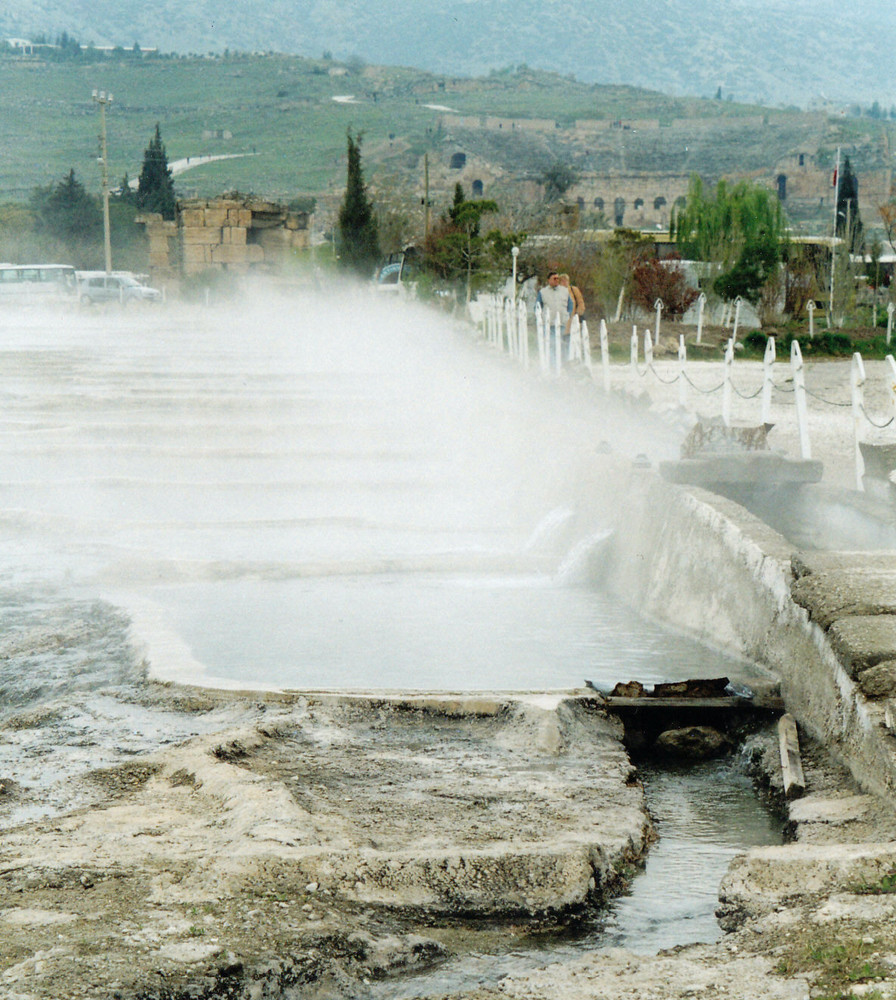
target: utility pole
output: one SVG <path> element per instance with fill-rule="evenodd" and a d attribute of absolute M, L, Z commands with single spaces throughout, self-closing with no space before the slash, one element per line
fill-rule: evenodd
<path fill-rule="evenodd" d="M 92 95 L 93 101 L 99 105 L 101 121 L 100 142 L 100 155 L 102 187 L 104 234 L 104 258 L 106 275 L 111 272 L 111 247 L 109 203 L 108 157 L 107 148 L 106 109 L 112 102 L 112 94 L 94 89 Z"/>

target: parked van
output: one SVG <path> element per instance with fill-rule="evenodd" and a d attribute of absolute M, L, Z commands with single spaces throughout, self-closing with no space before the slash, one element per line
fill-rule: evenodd
<path fill-rule="evenodd" d="M 163 294 L 158 289 L 142 284 L 131 272 L 112 272 L 108 274 L 100 271 L 91 272 L 77 271 L 79 301 L 84 305 L 105 302 L 117 302 L 123 305 L 133 302 L 160 302 Z"/>
<path fill-rule="evenodd" d="M 0 303 L 33 304 L 52 302 L 74 301 L 77 290 L 76 271 L 71 265 L 49 264 L 17 265 L 4 263 L 0 265 Z"/>

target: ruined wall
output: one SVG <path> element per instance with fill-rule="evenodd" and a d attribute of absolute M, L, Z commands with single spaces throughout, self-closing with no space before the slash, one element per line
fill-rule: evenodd
<path fill-rule="evenodd" d="M 154 280 L 175 279 L 209 270 L 224 270 L 243 275 L 253 269 L 279 270 L 295 250 L 309 246 L 309 216 L 305 213 L 290 212 L 284 205 L 259 199 L 223 196 L 215 199 L 192 199 L 178 203 L 176 220 L 170 222 L 163 220 L 160 215 L 147 214 L 137 218 L 146 226 L 150 255 L 150 267 Z"/>

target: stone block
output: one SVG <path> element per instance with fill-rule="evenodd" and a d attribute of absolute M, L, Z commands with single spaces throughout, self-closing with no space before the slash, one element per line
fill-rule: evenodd
<path fill-rule="evenodd" d="M 222 243 L 241 246 L 245 246 L 247 241 L 247 229 L 240 227 L 224 227 L 222 230 Z"/>
<path fill-rule="evenodd" d="M 205 224 L 203 208 L 190 208 L 186 209 L 182 209 L 180 215 L 181 224 L 184 228 L 201 227 Z"/>
<path fill-rule="evenodd" d="M 183 247 L 183 260 L 184 264 L 197 264 L 208 263 L 211 259 L 209 246 L 201 244 L 185 244 Z"/>
<path fill-rule="evenodd" d="M 828 629 L 836 620 L 859 616 L 881 616 L 896 615 L 896 570 L 883 568 L 849 569 L 845 563 L 842 569 L 810 573 L 794 581 L 791 588 L 792 597 L 796 603 L 808 610 L 811 618 L 823 628 Z"/>
<path fill-rule="evenodd" d="M 265 259 L 265 254 L 264 250 L 260 245 L 250 244 L 245 247 L 246 253 L 246 258 L 249 263 L 262 263 Z"/>
<path fill-rule="evenodd" d="M 185 227 L 182 231 L 182 239 L 185 246 L 194 244 L 207 245 L 221 244 L 221 229 L 212 227 Z"/>
<path fill-rule="evenodd" d="M 211 248 L 211 260 L 216 263 L 228 264 L 247 263 L 247 247 L 229 244 L 222 244 Z"/>
<path fill-rule="evenodd" d="M 216 206 L 207 208 L 204 213 L 204 225 L 215 227 L 222 227 L 228 224 L 229 220 L 229 214 L 228 209 Z"/>
<path fill-rule="evenodd" d="M 896 660 L 896 615 L 882 614 L 878 615 L 857 615 L 839 619 L 831 625 L 829 632 L 832 648 L 851 677 L 856 678 L 864 671 L 888 660 Z"/>
<path fill-rule="evenodd" d="M 252 222 L 252 214 L 250 210 L 246 208 L 239 208 L 238 213 L 237 224 L 247 228 L 251 226 Z"/>
<path fill-rule="evenodd" d="M 149 249 L 150 253 L 168 253 L 169 245 L 169 240 L 167 236 L 151 234 L 149 240 Z"/>
<path fill-rule="evenodd" d="M 896 694 L 896 659 L 883 661 L 861 672 L 858 677 L 858 682 L 860 689 L 867 697 L 872 698 L 888 697 Z"/>

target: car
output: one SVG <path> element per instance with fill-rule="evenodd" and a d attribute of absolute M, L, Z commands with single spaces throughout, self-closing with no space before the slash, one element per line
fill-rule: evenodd
<path fill-rule="evenodd" d="M 162 298 L 162 291 L 142 283 L 130 272 L 77 272 L 79 301 L 84 305 L 105 302 L 118 302 L 123 305 L 133 302 L 160 302 Z"/>

